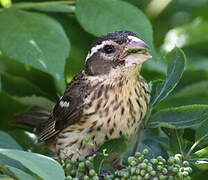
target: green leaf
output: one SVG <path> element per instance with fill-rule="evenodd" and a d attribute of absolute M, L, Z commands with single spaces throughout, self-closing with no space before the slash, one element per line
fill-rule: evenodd
<path fill-rule="evenodd" d="M 0 149 L 0 154 L 4 155 L 19 162 L 35 174 L 45 180 L 55 180 L 59 179 L 60 180 L 64 180 L 65 178 L 64 172 L 60 164 L 56 161 L 48 157 L 42 155 L 29 152 L 22 151 L 16 150 L 4 149 Z"/>
<path fill-rule="evenodd" d="M 2 131 L 0 131 L 0 148 L 3 148 L 16 149 L 22 150 L 21 146 L 8 134 Z"/>
<path fill-rule="evenodd" d="M 161 101 L 168 96 L 178 83 L 184 71 L 186 59 L 185 55 L 181 49 L 177 48 L 176 48 L 173 50 L 168 54 L 167 55 L 167 59 L 169 62 L 166 78 L 165 82 L 160 85 L 156 90 L 156 93 L 152 96 L 151 103 L 149 103 L 153 106 L 160 102 Z"/>
<path fill-rule="evenodd" d="M 1 56 L 0 54 L 0 73 L 13 77 L 17 78 L 22 81 L 27 81 L 26 85 L 29 82 L 34 88 L 34 86 L 38 88 L 36 89 L 39 89 L 38 93 L 39 92 L 41 91 L 42 96 L 46 97 L 54 101 L 56 101 L 58 100 L 57 93 L 58 95 L 57 89 L 54 82 L 54 78 L 50 75 L 49 74 L 36 69 L 31 67 L 32 66 L 25 65 L 22 63 L 14 60 L 5 56 Z M 9 82 L 4 82 L 7 84 L 9 84 Z"/>
<path fill-rule="evenodd" d="M 38 179 L 25 172 L 17 168 L 10 166 L 4 166 L 4 168 L 7 174 L 8 174 L 12 177 L 13 177 L 18 180 L 36 180 Z"/>
<path fill-rule="evenodd" d="M 208 86 L 208 81 L 204 81 L 193 83 L 189 83 L 183 88 L 182 88 L 174 94 L 171 96 L 170 96 L 160 103 L 156 108 L 158 109 L 174 107 L 187 105 L 198 104 L 208 104 L 208 90 L 207 92 Z M 183 79 L 182 81 L 184 82 Z M 192 76 L 191 77 L 192 79 Z"/>
<path fill-rule="evenodd" d="M 137 8 L 131 4 L 123 1 L 111 0 L 78 0 L 75 13 L 78 20 L 82 27 L 88 32 L 96 36 L 104 35 L 110 32 L 121 30 L 129 30 L 133 31 L 150 46 L 153 55 L 156 55 L 153 45 L 153 36 L 152 27 L 149 21 L 145 15 Z"/>
<path fill-rule="evenodd" d="M 39 3 L 41 4 L 37 3 L 29 2 L 25 3 L 19 2 L 21 3 L 17 3 L 13 4 L 13 7 L 18 8 L 29 8 L 45 12 L 52 12 L 67 13 L 71 13 L 75 11 L 75 7 L 73 6 L 66 5 L 62 4 L 49 4 Z"/>
<path fill-rule="evenodd" d="M 0 75 L 0 92 L 2 90 L 2 86 L 1 77 Z"/>
<path fill-rule="evenodd" d="M 201 140 L 206 141 L 208 140 L 208 130 L 207 132 L 208 124 L 208 119 L 204 121 L 203 121 L 197 129 L 196 132 L 195 137 L 195 141 L 203 141 Z"/>
<path fill-rule="evenodd" d="M 197 158 L 195 159 L 206 160 L 208 161 L 208 147 L 204 147 L 206 148 L 201 149 L 194 153 L 196 156 L 197 154 Z"/>
<path fill-rule="evenodd" d="M 12 10 L 3 11 L 0 15 L 0 50 L 6 55 L 11 58 L 50 74 L 53 75 L 60 84 L 64 87 L 64 81 L 63 77 L 64 71 L 65 61 L 69 53 L 70 45 L 66 35 L 58 22 L 45 15 L 39 13 L 29 12 L 14 9 Z"/>
<path fill-rule="evenodd" d="M 32 106 L 36 106 L 41 107 L 50 111 L 52 110 L 55 104 L 51 101 L 45 98 L 37 96 L 27 96 L 23 97 L 14 97 L 12 98 L 23 104 L 27 105 L 31 107 Z"/>
<path fill-rule="evenodd" d="M 94 167 L 96 172 L 99 173 L 100 173 L 102 166 L 104 161 L 111 158 L 113 155 L 125 152 L 125 151 L 127 148 L 127 142 L 126 138 L 122 136 L 121 138 L 113 139 L 106 142 L 96 151 L 99 152 L 104 153 L 106 154 L 98 155 L 94 158 Z"/>
<path fill-rule="evenodd" d="M 23 112 L 26 110 L 27 106 L 15 100 L 11 97 L 5 93 L 4 92 L 0 92 L 0 125 L 0 129 L 3 130 L 12 130 L 15 128 L 11 126 L 11 122 L 14 120 L 15 116 L 16 113 Z"/>
<path fill-rule="evenodd" d="M 58 13 L 56 12 L 63 13 L 73 13 L 75 11 L 75 7 L 73 6 L 63 5 L 59 4 L 61 5 L 55 4 L 57 5 L 50 5 L 38 6 L 31 8 L 33 9 L 45 12 L 53 12 Z"/>
<path fill-rule="evenodd" d="M 5 73 L 1 75 L 2 86 L 2 90 L 6 92 L 11 95 L 16 96 L 21 96 L 19 97 L 26 96 L 30 96 L 35 94 L 39 96 L 44 96 L 49 97 L 48 95 L 36 86 L 29 81 L 21 77 L 18 77 L 10 75 L 6 73 Z"/>
<path fill-rule="evenodd" d="M 182 106 L 174 108 L 169 108 L 161 110 L 157 112 L 150 117 L 149 123 L 149 127 L 155 128 L 156 127 L 162 127 L 179 129 L 184 128 L 192 127 L 196 125 L 198 125 L 205 120 L 208 119 L 208 105 L 190 105 L 186 106 Z"/>
<path fill-rule="evenodd" d="M 0 180 L 15 180 L 13 178 L 6 175 L 0 174 Z"/>

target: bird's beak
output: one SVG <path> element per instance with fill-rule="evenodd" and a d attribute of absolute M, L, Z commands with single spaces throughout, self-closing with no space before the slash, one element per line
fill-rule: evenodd
<path fill-rule="evenodd" d="M 142 64 L 145 61 L 151 58 L 152 56 L 148 53 L 149 48 L 143 41 L 138 38 L 131 36 L 129 38 L 129 42 L 127 43 L 125 47 L 124 52 L 121 56 L 120 59 L 124 60 L 126 65 L 138 64 Z"/>

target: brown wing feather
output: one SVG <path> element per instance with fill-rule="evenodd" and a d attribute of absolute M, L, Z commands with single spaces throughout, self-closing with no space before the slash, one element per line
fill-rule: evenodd
<path fill-rule="evenodd" d="M 89 91 L 89 86 L 85 81 L 83 78 L 83 74 L 81 73 L 73 79 L 73 80 L 69 85 L 63 96 L 59 101 L 54 108 L 52 113 L 47 123 L 44 124 L 40 130 L 39 129 L 40 133 L 39 139 L 42 140 L 47 140 L 52 137 L 59 132 L 70 125 L 71 125 L 79 121 L 82 114 L 84 102 L 84 100 L 87 96 Z"/>

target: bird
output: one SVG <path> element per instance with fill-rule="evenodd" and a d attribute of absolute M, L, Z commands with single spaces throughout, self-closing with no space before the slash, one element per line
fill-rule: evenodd
<path fill-rule="evenodd" d="M 143 63 L 147 60 L 151 58 L 147 44 L 142 40 L 132 31 L 115 31 L 100 37 L 90 46 L 83 69 L 76 75 L 68 85 L 64 93 L 54 107 L 47 121 L 41 124 L 39 128 L 39 140 L 46 143 L 52 151 L 56 152 L 59 158 L 64 161 L 88 156 L 90 153 L 95 152 L 106 141 L 124 136 L 130 139 L 132 135 L 136 132 L 144 117 L 147 111 L 150 97 L 150 90 L 144 78 L 139 74 Z"/>

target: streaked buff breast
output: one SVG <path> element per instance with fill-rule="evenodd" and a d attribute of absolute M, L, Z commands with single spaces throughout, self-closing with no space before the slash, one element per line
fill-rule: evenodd
<path fill-rule="evenodd" d="M 57 140 L 57 149 L 62 149 L 67 147 L 69 151 L 75 154 L 75 150 L 77 155 L 73 155 L 73 158 L 75 158 L 79 155 L 83 156 L 87 155 L 94 150 L 105 141 L 109 139 L 120 137 L 121 135 L 125 135 L 129 137 L 133 134 L 144 116 L 147 110 L 147 105 L 149 101 L 149 93 L 147 85 L 141 77 L 138 77 L 137 81 L 129 82 L 113 87 L 108 86 L 101 83 L 96 86 L 95 89 L 86 100 L 85 107 L 83 112 L 83 116 L 79 122 L 79 123 L 70 126 L 61 132 L 59 136 L 66 137 L 61 139 L 61 138 Z M 84 144 L 82 138 L 89 137 L 92 141 L 94 145 Z"/>

